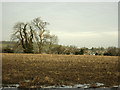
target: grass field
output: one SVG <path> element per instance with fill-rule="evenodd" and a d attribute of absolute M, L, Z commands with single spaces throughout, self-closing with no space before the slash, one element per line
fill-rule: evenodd
<path fill-rule="evenodd" d="M 117 85 L 118 83 L 118 75 L 119 77 L 118 68 L 118 57 L 114 56 L 99 56 L 73 55 L 52 55 L 42 54 L 44 55 L 38 54 L 9 54 L 5 53 L 7 54 L 2 54 L 2 66 L 3 64 L 2 71 L 3 69 L 2 74 L 3 84 L 8 84 L 19 83 L 22 87 L 26 86 L 43 85 L 70 85 L 87 83 L 92 84 L 97 83 L 95 82 L 104 83 L 106 87 L 107 86 Z"/>

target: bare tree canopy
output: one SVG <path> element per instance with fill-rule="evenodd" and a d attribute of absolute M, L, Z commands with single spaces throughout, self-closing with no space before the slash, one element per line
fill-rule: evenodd
<path fill-rule="evenodd" d="M 33 29 L 32 31 L 31 27 L 29 23 L 18 22 L 20 23 L 16 23 L 14 27 L 14 31 L 12 35 L 12 39 L 15 40 L 17 40 L 18 45 L 21 45 L 23 49 L 24 52 L 27 53 L 33 53 Z"/>
<path fill-rule="evenodd" d="M 35 41 L 37 44 L 39 54 L 40 53 L 42 53 L 43 47 L 46 45 L 44 44 L 48 44 L 49 46 L 49 48 L 52 44 L 57 43 L 58 39 L 57 36 L 53 35 L 50 35 L 50 33 L 46 28 L 46 26 L 50 23 L 44 22 L 40 17 L 38 18 L 33 19 L 30 23 L 27 23 L 19 22 L 14 25 L 14 31 L 12 35 L 12 40 L 16 40 L 19 47 L 19 45 L 21 45 L 23 49 L 23 52 L 26 53 L 33 53 L 34 51 L 34 45 Z"/>

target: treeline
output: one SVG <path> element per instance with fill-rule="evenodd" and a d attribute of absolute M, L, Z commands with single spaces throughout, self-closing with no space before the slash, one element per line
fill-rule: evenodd
<path fill-rule="evenodd" d="M 79 48 L 75 46 L 66 46 L 55 44 L 50 45 L 52 46 L 46 45 L 44 46 L 42 51 L 40 52 L 43 54 L 56 54 L 71 55 L 97 55 L 112 56 L 119 56 L 120 54 L 120 48 L 114 47 L 102 48 L 104 47 L 95 48 L 93 47 L 89 49 L 85 47 L 81 48 Z M 17 43 L 18 42 L 8 42 L 10 43 L 6 42 L 1 43 L 4 45 L 1 49 L 1 52 L 4 53 L 25 53 L 22 48 L 23 47 L 16 47 Z M 34 52 L 32 53 L 36 54 L 34 53 L 39 53 L 38 48 L 35 46 L 37 46 L 34 42 Z"/>
<path fill-rule="evenodd" d="M 115 47 L 110 47 L 106 49 L 102 47 L 98 48 L 93 48 L 89 49 L 85 47 L 83 48 L 79 48 L 75 46 L 68 46 L 58 45 L 58 37 L 55 35 L 51 34 L 49 30 L 47 30 L 47 25 L 49 25 L 49 23 L 44 21 L 39 17 L 34 19 L 30 22 L 25 23 L 23 22 L 19 22 L 14 25 L 13 32 L 11 36 L 11 42 L 2 42 L 2 45 L 5 47 L 2 47 L 1 52 L 6 53 L 37 53 L 56 54 L 64 54 L 71 55 L 69 54 L 78 55 L 105 55 L 116 56 L 120 55 L 119 52 L 120 49 Z"/>

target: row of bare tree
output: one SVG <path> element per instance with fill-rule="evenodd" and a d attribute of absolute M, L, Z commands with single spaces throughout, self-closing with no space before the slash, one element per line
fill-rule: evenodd
<path fill-rule="evenodd" d="M 79 48 L 75 46 L 66 46 L 50 43 L 52 44 L 46 44 L 48 45 L 44 44 L 44 47 L 43 45 L 42 49 L 41 53 L 52 54 L 63 54 L 67 55 L 71 54 L 76 55 L 98 55 L 113 56 L 119 56 L 120 54 L 120 48 L 114 47 L 110 47 L 106 48 L 100 47 L 96 48 L 92 47 L 91 49 L 85 47 L 81 48 Z M 3 47 L 1 48 L 0 46 L 0 53 L 23 53 L 23 49 L 24 48 L 20 47 L 15 48 L 15 47 L 17 43 L 12 41 L 13 42 L 9 41 L 4 41 L 0 42 L 1 44 L 2 42 Z M 38 44 L 34 45 L 35 43 L 32 45 L 34 46 L 33 49 L 34 50 L 33 53 L 39 53 L 39 50 L 37 46 L 39 45 L 36 45 Z M 21 46 L 23 45 L 18 45 Z"/>
<path fill-rule="evenodd" d="M 49 31 L 46 28 L 46 27 L 49 23 L 46 22 L 40 19 L 42 18 L 39 17 L 34 19 L 29 23 L 20 22 L 15 24 L 13 33 L 11 39 L 15 41 L 17 41 L 17 47 L 20 47 L 18 46 L 22 47 L 24 53 L 33 53 L 34 51 L 34 44 L 36 43 L 38 50 L 39 53 L 42 53 L 43 47 L 45 45 L 49 45 L 49 47 L 50 49 L 52 44 L 56 44 L 58 41 L 58 39 L 56 35 L 51 35 Z"/>

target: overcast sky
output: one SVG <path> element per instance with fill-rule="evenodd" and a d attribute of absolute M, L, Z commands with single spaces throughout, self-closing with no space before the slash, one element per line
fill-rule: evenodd
<path fill-rule="evenodd" d="M 103 3 L 97 2 L 74 2 L 68 3 L 62 2 L 52 3 L 54 2 L 48 3 L 50 2 L 28 3 L 29 2 L 25 3 L 26 2 L 20 3 L 21 2 L 17 3 L 13 2 L 9 3 L 7 2 L 2 4 L 2 11 L 3 9 L 2 18 L 3 22 L 2 29 L 2 40 L 10 40 L 10 36 L 13 30 L 13 27 L 16 22 L 29 22 L 33 19 L 37 17 L 41 17 L 41 19 L 50 23 L 50 25 L 46 28 L 53 34 L 57 35 L 59 39 L 59 44 L 66 45 L 74 45 L 80 47 L 99 47 L 118 46 L 118 3 L 116 2 L 101 2 Z"/>

